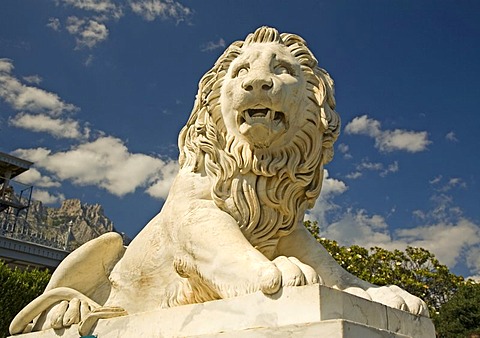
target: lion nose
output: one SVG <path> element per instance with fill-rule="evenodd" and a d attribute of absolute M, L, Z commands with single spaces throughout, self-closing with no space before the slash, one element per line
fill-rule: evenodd
<path fill-rule="evenodd" d="M 273 86 L 273 82 L 271 78 L 272 77 L 251 77 L 253 78 L 246 79 L 242 84 L 242 88 L 246 91 L 254 91 L 262 90 L 266 91 L 270 90 Z"/>

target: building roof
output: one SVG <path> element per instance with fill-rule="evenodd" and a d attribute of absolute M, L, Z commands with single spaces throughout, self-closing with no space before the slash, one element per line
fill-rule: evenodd
<path fill-rule="evenodd" d="M 10 179 L 28 170 L 33 163 L 29 161 L 1 152 L 0 153 L 0 177 L 6 177 L 7 172 L 11 171 Z"/>

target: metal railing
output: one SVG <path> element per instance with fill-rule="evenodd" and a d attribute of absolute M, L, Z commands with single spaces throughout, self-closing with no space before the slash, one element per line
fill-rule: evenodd
<path fill-rule="evenodd" d="M 70 231 L 63 234 L 58 234 L 58 229 L 48 229 L 51 228 L 45 225 L 43 231 L 32 228 L 25 219 L 21 219 L 21 220 L 9 218 L 4 214 L 0 214 L 0 236 L 11 238 L 27 242 L 38 244 L 49 247 L 65 250 L 68 248 L 68 239 L 70 235 Z M 48 232 L 57 233 L 56 235 L 49 235 Z"/>
<path fill-rule="evenodd" d="M 0 236 L 6 237 L 59 249 L 66 250 L 68 245 L 68 241 L 70 234 L 70 230 L 64 234 L 58 234 L 58 229 L 51 229 L 47 226 L 42 225 L 42 230 L 37 227 L 32 227 L 28 222 L 28 214 L 32 196 L 33 186 L 27 185 L 20 182 L 5 178 L 0 176 Z"/>

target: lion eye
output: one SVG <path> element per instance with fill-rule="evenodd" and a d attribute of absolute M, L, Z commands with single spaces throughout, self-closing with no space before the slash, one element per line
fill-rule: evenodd
<path fill-rule="evenodd" d="M 277 66 L 275 70 L 277 74 L 286 74 L 288 73 L 288 69 L 286 67 L 282 66 Z"/>
<path fill-rule="evenodd" d="M 276 75 L 288 74 L 293 76 L 294 74 L 294 72 L 292 68 L 282 64 L 278 65 L 274 68 L 274 70 Z"/>
<path fill-rule="evenodd" d="M 246 66 L 241 66 L 236 69 L 233 74 L 233 77 L 243 76 L 247 74 L 248 72 L 248 67 Z"/>

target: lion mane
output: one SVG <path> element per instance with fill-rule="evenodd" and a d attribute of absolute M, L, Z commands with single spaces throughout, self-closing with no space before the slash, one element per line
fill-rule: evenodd
<path fill-rule="evenodd" d="M 320 193 L 323 176 L 323 166 L 333 158 L 333 144 L 339 135 L 340 123 L 338 115 L 335 111 L 334 84 L 328 73 L 318 66 L 317 61 L 302 38 L 295 34 L 279 33 L 275 28 L 261 27 L 251 34 L 243 41 L 237 41 L 231 44 L 220 57 L 212 68 L 201 78 L 193 110 L 187 123 L 179 134 L 180 168 L 206 175 L 211 179 L 211 195 L 217 207 L 229 214 L 236 220 L 241 230 L 250 243 L 267 257 L 272 258 L 279 238 L 290 233 L 296 223 L 302 220 L 305 211 L 313 206 Z M 227 133 L 221 114 L 220 91 L 225 76 L 232 61 L 242 53 L 244 47 L 254 43 L 273 43 L 284 44 L 300 64 L 306 83 L 308 116 L 302 128 L 288 145 L 282 147 L 258 148 Z"/>

